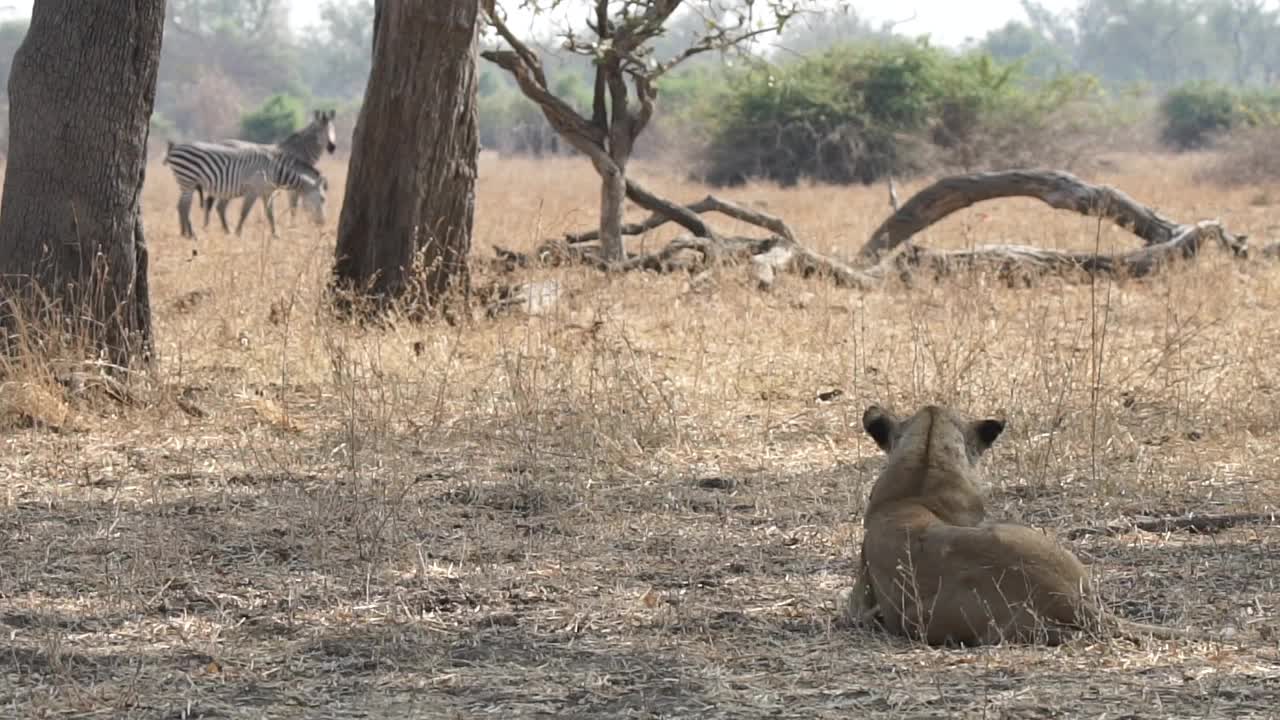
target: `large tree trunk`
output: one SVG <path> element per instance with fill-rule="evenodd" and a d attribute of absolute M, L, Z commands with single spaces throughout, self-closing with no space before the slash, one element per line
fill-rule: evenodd
<path fill-rule="evenodd" d="M 434 304 L 452 287 L 468 288 L 467 260 L 473 223 L 478 132 L 476 115 L 478 0 L 433 0 L 429 2 L 376 1 L 373 64 L 362 109 L 356 125 L 336 251 L 335 278 L 341 307 L 353 299 L 373 300 L 372 309 L 383 309 L 393 300 Z"/>
<path fill-rule="evenodd" d="M 87 351 L 107 350 L 113 361 L 123 364 L 148 352 L 152 338 L 146 276 L 147 255 L 139 205 L 165 13 L 165 0 L 131 0 L 124 2 L 69 0 L 36 0 L 26 37 L 14 56 L 9 84 L 10 110 L 10 150 L 0 206 L 0 270 L 9 351 L 17 330 L 72 332 L 72 339 L 88 341 Z M 59 345 L 69 338 L 57 335 Z"/>

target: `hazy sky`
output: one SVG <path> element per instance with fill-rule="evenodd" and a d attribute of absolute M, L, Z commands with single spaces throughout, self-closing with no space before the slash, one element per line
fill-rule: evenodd
<path fill-rule="evenodd" d="M 929 33 L 935 41 L 950 45 L 959 44 L 969 37 L 980 38 L 986 31 L 1000 26 L 1010 19 L 1025 19 L 1019 0 L 981 0 L 977 2 L 963 2 L 959 0 L 856 0 L 850 4 L 862 15 L 874 21 L 915 19 L 899 26 L 898 31 L 912 35 Z M 285 0 L 290 4 L 292 24 L 300 28 L 315 22 L 319 14 L 320 0 Z M 4 14 L 10 17 L 18 15 L 29 15 L 33 0 L 0 0 L 0 8 L 11 8 Z M 1043 4 L 1053 10 L 1060 11 L 1075 6 L 1078 0 L 1043 0 Z"/>

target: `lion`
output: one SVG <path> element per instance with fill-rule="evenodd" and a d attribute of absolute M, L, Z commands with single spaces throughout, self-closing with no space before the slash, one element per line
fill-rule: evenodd
<path fill-rule="evenodd" d="M 1194 637 L 1189 632 L 1128 621 L 1114 615 L 1097 603 L 1087 569 L 1076 556 L 1043 532 L 1024 525 L 986 521 L 978 461 L 1005 429 L 1003 419 L 974 420 L 947 408 L 930 405 L 902 421 L 874 404 L 863 414 L 863 428 L 887 455 L 886 465 L 874 484 L 866 509 L 859 577 L 854 587 L 841 594 L 842 613 L 853 623 L 878 618 L 888 632 L 924 640 L 931 645 L 953 644 L 972 645 L 1009 642 L 1058 644 L 1082 629 L 1135 639 L 1148 635 L 1165 639 Z"/>
<path fill-rule="evenodd" d="M 919 453 L 899 453 L 899 457 L 911 455 L 912 461 L 887 463 L 872 491 L 864 518 L 864 529 L 871 518 L 871 509 L 904 497 L 921 497 L 940 521 L 948 525 L 977 526 L 985 519 L 984 482 L 975 470 L 977 461 L 1004 429 L 1004 420 L 989 419 L 978 422 L 955 411 L 935 406 L 926 408 L 942 419 L 935 433 L 933 422 L 913 422 L 920 414 L 902 423 L 878 406 L 872 405 L 863 415 L 864 428 L 887 454 L 894 447 L 921 448 Z M 865 543 L 860 552 L 858 577 L 854 586 L 841 592 L 836 600 L 844 620 L 856 626 L 882 620 L 868 572 Z M 918 470 L 921 464 L 933 466 L 933 475 Z M 933 454 L 933 463 L 921 461 Z M 880 435 L 871 432 L 872 421 Z M 954 462 L 948 459 L 965 458 L 965 462 Z M 908 435 L 903 432 L 909 426 L 912 433 Z"/>

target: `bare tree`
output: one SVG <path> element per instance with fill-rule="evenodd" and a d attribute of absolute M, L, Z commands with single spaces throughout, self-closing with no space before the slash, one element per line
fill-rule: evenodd
<path fill-rule="evenodd" d="M 654 112 L 657 80 L 682 62 L 701 53 L 738 47 L 757 37 L 776 31 L 800 11 L 802 0 L 769 0 L 759 3 L 741 3 L 722 0 L 593 0 L 586 35 L 571 30 L 564 33 L 564 46 L 572 52 L 592 56 L 596 66 L 591 117 L 585 117 L 552 91 L 542 63 L 537 54 L 511 31 L 496 0 L 481 0 L 487 19 L 511 49 L 484 52 L 482 56 L 513 74 L 524 94 L 540 106 L 549 123 L 564 139 L 590 159 L 602 182 L 601 196 L 600 241 L 603 259 L 616 264 L 626 257 L 622 231 L 624 202 L 628 196 L 651 212 L 672 207 L 627 180 L 626 171 L 637 138 L 647 126 Z M 653 45 L 664 33 L 674 14 L 682 9 L 704 15 L 703 31 L 683 49 L 666 58 L 654 57 Z M 563 0 L 527 0 L 522 4 L 544 12 L 564 5 Z"/>
<path fill-rule="evenodd" d="M 478 151 L 476 54 L 478 38 L 478 0 L 433 0 L 429 2 L 376 1 L 372 69 L 355 131 L 336 251 L 335 282 L 343 306 L 351 295 L 371 299 L 379 310 L 395 300 L 416 304 L 438 302 L 452 286 L 469 286 L 466 262 L 473 224 L 476 159 Z"/>
<path fill-rule="evenodd" d="M 151 340 L 146 251 L 139 205 L 165 13 L 165 0 L 84 3 L 80 0 L 36 0 L 27 36 L 15 54 L 9 86 L 11 143 L 0 208 L 0 273 L 3 277 L 3 315 L 11 332 L 19 320 L 59 320 L 59 327 L 79 332 L 121 365 L 146 352 Z"/>

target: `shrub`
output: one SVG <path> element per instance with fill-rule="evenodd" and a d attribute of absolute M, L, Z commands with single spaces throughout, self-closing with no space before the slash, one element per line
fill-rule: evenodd
<path fill-rule="evenodd" d="M 1160 104 L 1160 113 L 1163 124 L 1160 135 L 1162 143 L 1179 150 L 1195 149 L 1206 146 L 1215 135 L 1228 131 L 1242 118 L 1238 111 L 1239 99 L 1236 93 L 1228 88 L 1209 83 L 1198 83 L 1178 88 L 1170 92 Z"/>
<path fill-rule="evenodd" d="M 241 135 L 243 139 L 260 143 L 277 143 L 302 126 L 305 116 L 304 103 L 293 95 L 277 94 L 268 99 L 261 107 L 244 115 L 241 120 Z"/>
<path fill-rule="evenodd" d="M 788 184 L 807 178 L 836 183 L 871 183 L 887 175 L 908 176 L 942 165 L 974 166 L 1004 164 L 1014 147 L 1005 140 L 1018 137 L 1024 149 L 1043 144 L 1046 138 L 1029 136 L 1053 125 L 1049 119 L 1097 91 L 1097 83 L 1086 76 L 1063 76 L 1035 86 L 1028 84 L 1018 65 L 1005 65 L 980 52 L 958 55 L 920 43 L 898 43 L 836 48 L 808 59 L 780 67 L 754 69 L 734 77 L 727 95 L 714 110 L 716 125 L 707 155 L 707 180 L 714 184 L 735 184 L 757 176 Z"/>
<path fill-rule="evenodd" d="M 920 118 L 918 97 L 909 97 L 911 89 L 926 84 L 913 75 L 920 67 L 914 62 L 898 68 L 868 67 L 875 59 L 860 57 L 843 48 L 786 67 L 753 69 L 735 79 L 719 117 L 720 122 L 709 147 L 707 180 L 714 184 L 737 184 L 757 175 L 788 185 L 805 176 L 834 183 L 868 182 L 905 164 L 892 137 L 898 128 L 888 123 L 876 124 L 877 115 L 909 122 Z"/>

